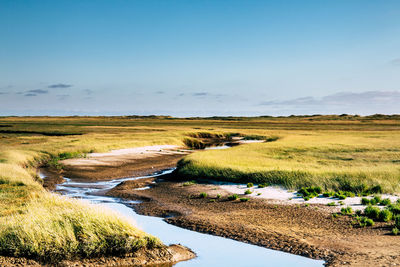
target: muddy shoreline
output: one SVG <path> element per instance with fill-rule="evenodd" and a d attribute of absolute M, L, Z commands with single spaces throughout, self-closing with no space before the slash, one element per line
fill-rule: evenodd
<path fill-rule="evenodd" d="M 105 193 L 107 195 L 132 200 L 143 200 L 141 204 L 132 204 L 132 208 L 139 214 L 164 217 L 167 222 L 183 228 L 200 232 L 224 237 L 272 249 L 283 251 L 316 259 L 324 259 L 328 266 L 395 266 L 395 262 L 400 262 L 398 237 L 388 235 L 387 226 L 378 222 L 374 227 L 360 228 L 354 225 L 351 217 L 343 216 L 333 219 L 330 209 L 324 205 L 313 204 L 309 206 L 301 205 L 287 205 L 272 203 L 266 199 L 251 198 L 249 202 L 228 201 L 227 197 L 230 193 L 215 185 L 205 184 L 196 184 L 185 187 L 181 181 L 174 179 L 173 174 L 157 178 L 148 178 L 126 181 Z M 159 170 L 174 167 L 177 161 L 185 155 L 181 154 L 168 161 L 163 154 L 142 159 L 135 174 L 135 163 L 118 165 L 119 169 L 134 176 L 150 175 Z M 101 175 L 97 176 L 99 180 L 110 171 L 99 168 Z M 157 170 L 152 168 L 143 173 L 144 166 L 153 166 L 157 163 Z M 205 192 L 209 195 L 205 198 L 199 198 L 200 192 Z M 51 176 L 50 180 L 54 179 L 54 183 L 58 183 L 57 176 Z M 149 185 L 150 189 L 145 190 L 135 190 Z M 79 176 L 79 168 L 75 173 Z M 92 177 L 86 180 L 94 181 Z M 222 198 L 216 198 L 219 193 Z M 112 178 L 121 178 L 126 176 L 116 177 Z M 94 167 L 93 172 L 98 170 Z"/>
<path fill-rule="evenodd" d="M 190 151 L 173 150 L 163 151 L 156 150 L 156 152 L 142 153 L 134 158 L 126 158 L 126 155 L 122 155 L 110 164 L 97 164 L 90 166 L 90 164 L 81 164 L 77 166 L 67 164 L 63 164 L 63 168 L 59 169 L 43 166 L 37 170 L 46 177 L 43 181 L 43 187 L 50 191 L 55 191 L 57 184 L 61 184 L 66 180 L 62 177 L 76 177 L 74 181 L 85 181 L 90 182 L 97 181 L 110 180 L 113 178 L 120 178 L 140 176 L 146 176 L 165 169 L 175 167 L 177 163 L 183 156 L 187 155 Z M 96 258 L 81 258 L 57 262 L 56 266 L 141 266 L 164 267 L 169 267 L 180 261 L 185 261 L 196 257 L 195 252 L 183 246 L 174 244 L 169 246 L 153 249 L 142 249 L 129 255 L 121 256 L 107 256 Z M 0 256 L 0 266 L 54 266 L 53 263 L 40 262 L 34 259 Z M 137 185 L 137 187 L 143 187 L 152 181 L 151 177 L 150 179 L 142 179 Z M 78 159 L 81 163 L 83 159 Z"/>
<path fill-rule="evenodd" d="M 114 256 L 68 260 L 64 260 L 55 264 L 53 263 L 42 263 L 32 259 L 1 256 L 0 257 L 0 265 L 5 267 L 12 266 L 30 266 L 34 267 L 45 266 L 53 266 L 68 267 L 72 266 L 77 267 L 113 266 L 140 266 L 163 267 L 171 267 L 174 263 L 191 259 L 196 256 L 194 252 L 187 248 L 180 245 L 171 245 L 165 247 L 148 250 L 149 249 L 141 249 L 138 251 L 129 255 L 123 256 Z"/>
<path fill-rule="evenodd" d="M 355 225 L 352 218 L 348 216 L 332 217 L 332 208 L 321 204 L 308 205 L 287 205 L 272 203 L 265 199 L 251 198 L 248 202 L 232 201 L 226 200 L 229 193 L 214 185 L 204 184 L 196 184 L 185 187 L 182 182 L 174 180 L 173 175 L 168 175 L 151 184 L 151 188 L 146 190 L 135 190 L 138 184 L 143 185 L 143 181 L 137 180 L 124 182 L 109 191 L 107 195 L 133 200 L 142 200 L 142 203 L 132 205 L 136 212 L 145 215 L 164 217 L 167 222 L 180 227 L 199 232 L 220 236 L 272 249 L 312 258 L 325 260 L 327 266 L 393 266 L 400 261 L 398 238 L 394 236 L 388 235 L 388 227 L 383 223 L 376 223 L 375 227 L 361 228 Z M 209 195 L 205 198 L 199 197 L 200 192 L 205 192 Z M 222 198 L 217 198 L 218 193 Z"/>

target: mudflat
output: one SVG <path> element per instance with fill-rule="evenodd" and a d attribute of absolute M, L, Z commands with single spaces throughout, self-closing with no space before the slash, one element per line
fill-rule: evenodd
<path fill-rule="evenodd" d="M 230 193 L 214 185 L 204 184 L 195 184 L 185 187 L 182 182 L 173 181 L 171 176 L 160 180 L 148 190 L 135 190 L 138 184 L 144 184 L 139 180 L 124 182 L 111 190 L 106 194 L 123 198 L 145 200 L 140 204 L 134 204 L 135 210 L 142 214 L 165 217 L 167 222 L 187 229 L 234 239 L 273 249 L 284 251 L 317 259 L 324 259 L 328 266 L 341 266 L 345 265 L 358 266 L 395 266 L 395 263 L 400 261 L 398 237 L 388 235 L 389 229 L 384 223 L 376 223 L 374 227 L 362 228 L 354 225 L 351 217 L 346 216 L 332 217 L 332 208 L 321 205 L 288 205 L 272 203 L 265 199 L 250 198 L 248 202 L 230 201 L 226 198 Z M 207 193 L 207 197 L 203 198 L 198 197 L 203 192 Z"/>

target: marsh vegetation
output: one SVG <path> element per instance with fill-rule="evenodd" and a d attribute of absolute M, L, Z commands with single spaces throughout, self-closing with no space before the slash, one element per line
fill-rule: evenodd
<path fill-rule="evenodd" d="M 58 169 L 62 168 L 60 160 L 73 157 L 82 157 L 91 152 L 104 152 L 113 149 L 165 144 L 194 147 L 186 142 L 187 138 L 203 142 L 203 139 L 222 138 L 226 140 L 236 137 L 255 139 L 259 138 L 269 142 L 257 143 L 234 147 L 228 150 L 212 150 L 193 153 L 180 162 L 176 173 L 188 180 L 195 180 L 199 178 L 209 178 L 235 182 L 253 183 L 259 186 L 280 185 L 290 189 L 313 188 L 320 188 L 319 193 L 334 192 L 344 196 L 350 192 L 357 194 L 388 192 L 399 192 L 400 134 L 400 118 L 395 116 L 371 116 L 367 117 L 345 116 L 302 116 L 286 118 L 259 117 L 255 118 L 227 117 L 181 119 L 168 117 L 150 117 L 130 116 L 126 117 L 80 117 L 52 118 L 48 117 L 0 118 L 0 250 L 0 255 L 21 256 L 48 261 L 56 261 L 62 258 L 89 257 L 100 255 L 116 255 L 133 252 L 140 247 L 162 246 L 156 239 L 142 232 L 122 219 L 108 213 L 100 213 L 93 210 L 90 205 L 83 204 L 76 200 L 68 200 L 45 191 L 35 169 L 46 164 Z M 385 203 L 392 214 L 391 221 L 398 222 L 398 204 Z M 389 221 L 390 216 L 386 212 L 377 219 Z M 229 200 L 239 200 L 239 195 L 230 195 Z M 184 186 L 195 184 L 191 182 Z"/>

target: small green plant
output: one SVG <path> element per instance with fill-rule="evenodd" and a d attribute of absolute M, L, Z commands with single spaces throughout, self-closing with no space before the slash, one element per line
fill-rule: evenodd
<path fill-rule="evenodd" d="M 392 228 L 392 234 L 396 236 L 399 234 L 399 229 L 397 227 L 393 227 L 395 228 Z"/>
<path fill-rule="evenodd" d="M 400 215 L 396 215 L 394 218 L 395 223 L 395 227 L 400 228 Z"/>
<path fill-rule="evenodd" d="M 370 199 L 366 198 L 362 198 L 361 200 L 361 204 L 364 205 L 370 205 Z"/>
<path fill-rule="evenodd" d="M 215 199 L 210 199 L 209 202 L 215 202 Z"/>
<path fill-rule="evenodd" d="M 183 183 L 183 186 L 189 186 L 193 185 L 197 183 L 195 180 L 191 180 L 193 181 L 188 181 Z"/>
<path fill-rule="evenodd" d="M 248 198 L 240 198 L 240 201 L 242 202 L 246 202 L 250 199 Z"/>
<path fill-rule="evenodd" d="M 346 204 L 342 201 L 338 201 L 338 204 L 340 205 L 344 205 Z"/>
<path fill-rule="evenodd" d="M 203 192 L 201 193 L 200 193 L 199 197 L 202 198 L 206 198 L 207 197 L 207 193 Z"/>
<path fill-rule="evenodd" d="M 217 194 L 216 198 L 219 199 L 221 198 L 221 194 Z"/>
<path fill-rule="evenodd" d="M 387 209 L 391 211 L 394 215 L 396 215 L 400 214 L 400 204 L 395 203 L 397 204 L 392 204 L 388 206 L 387 205 Z"/>
<path fill-rule="evenodd" d="M 335 202 L 331 202 L 326 205 L 328 206 L 336 206 L 336 203 Z"/>
<path fill-rule="evenodd" d="M 247 183 L 247 188 L 250 188 L 254 186 L 254 184 L 252 183 Z"/>
<path fill-rule="evenodd" d="M 341 214 L 345 215 L 349 215 L 353 213 L 353 211 L 351 207 L 345 207 L 347 208 L 342 208 L 341 210 Z"/>
<path fill-rule="evenodd" d="M 327 191 L 322 193 L 324 197 L 333 197 L 335 193 L 331 191 Z"/>
<path fill-rule="evenodd" d="M 373 205 L 371 206 L 376 205 L 378 204 L 378 203 L 375 198 L 371 198 L 373 199 L 370 199 L 369 205 Z"/>
<path fill-rule="evenodd" d="M 376 205 L 377 204 L 381 203 L 382 200 L 380 196 L 378 195 L 376 195 L 376 197 L 375 195 L 373 199 L 376 201 Z"/>
<path fill-rule="evenodd" d="M 391 205 L 391 200 L 388 198 L 384 199 L 383 198 L 380 202 L 380 204 L 384 206 L 388 206 Z"/>
<path fill-rule="evenodd" d="M 249 194 L 252 194 L 252 191 L 248 189 L 243 193 L 247 195 Z"/>
<path fill-rule="evenodd" d="M 261 194 L 262 193 L 257 193 L 257 196 L 260 196 Z"/>
<path fill-rule="evenodd" d="M 370 206 L 369 206 L 365 208 L 364 212 L 365 216 L 367 216 L 369 218 L 374 219 L 378 219 L 379 213 L 380 213 L 380 209 L 376 207 Z"/>
<path fill-rule="evenodd" d="M 230 201 L 237 200 L 238 199 L 238 195 L 237 194 L 233 194 L 233 195 L 228 196 L 228 200 L 232 200 Z"/>
<path fill-rule="evenodd" d="M 386 209 L 385 210 L 381 210 L 378 215 L 379 220 L 385 222 L 391 221 L 393 217 L 393 216 L 392 212 Z"/>
<path fill-rule="evenodd" d="M 311 186 L 313 187 L 303 187 L 299 190 L 298 190 L 297 194 L 303 197 L 304 200 L 307 201 L 312 198 L 316 197 L 322 192 L 321 188 L 317 186 L 315 187 Z"/>
<path fill-rule="evenodd" d="M 332 216 L 332 218 L 336 218 L 340 216 L 338 213 L 333 213 Z"/>
<path fill-rule="evenodd" d="M 303 206 L 308 207 L 309 207 L 310 204 L 307 203 Z"/>
<path fill-rule="evenodd" d="M 368 226 L 372 226 L 374 225 L 374 221 L 372 219 L 365 217 L 360 217 L 358 218 L 359 224 L 359 226 L 362 227 Z"/>
<path fill-rule="evenodd" d="M 355 197 L 355 193 L 354 193 L 350 191 L 337 191 L 339 192 L 335 192 L 334 195 L 335 198 L 343 199 L 343 200 L 347 198 L 348 197 Z"/>
<path fill-rule="evenodd" d="M 262 183 L 258 185 L 258 188 L 261 188 L 268 187 L 268 183 Z"/>

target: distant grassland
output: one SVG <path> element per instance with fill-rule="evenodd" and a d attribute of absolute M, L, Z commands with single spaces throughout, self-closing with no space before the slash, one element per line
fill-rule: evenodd
<path fill-rule="evenodd" d="M 360 192 L 379 184 L 384 192 L 400 192 L 400 132 L 396 131 L 308 131 L 294 131 L 286 130 L 277 132 L 267 131 L 281 137 L 274 142 L 250 144 L 223 150 L 217 150 L 207 151 L 190 155 L 180 162 L 178 166 L 178 173 L 184 177 L 192 178 L 210 178 L 235 182 L 247 182 L 266 183 L 280 185 L 292 189 L 298 189 L 303 186 L 319 186 L 328 190 L 344 190 Z"/>
<path fill-rule="evenodd" d="M 73 156 L 82 156 L 90 152 L 102 152 L 114 149 L 163 144 L 183 145 L 186 138 L 199 139 L 208 134 L 228 136 L 239 133 L 243 136 L 265 136 L 271 142 L 239 146 L 226 150 L 197 152 L 186 157 L 177 171 L 188 178 L 216 178 L 221 180 L 267 182 L 293 188 L 305 185 L 320 185 L 327 188 L 355 187 L 364 184 L 368 186 L 380 184 L 386 192 L 399 192 L 400 148 L 400 116 L 374 116 L 366 117 L 344 116 L 311 116 L 280 118 L 263 117 L 253 118 L 230 117 L 198 118 L 145 117 L 128 116 L 124 117 L 0 117 L 0 254 L 5 255 L 30 257 L 50 262 L 65 258 L 84 257 L 130 253 L 141 247 L 159 246 L 160 242 L 155 238 L 147 235 L 127 222 L 113 215 L 95 211 L 91 206 L 75 200 L 68 200 L 45 191 L 36 172 L 37 167 L 49 161 L 56 164 L 58 159 Z"/>

